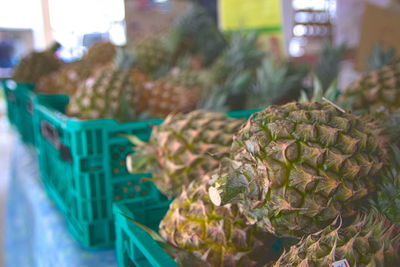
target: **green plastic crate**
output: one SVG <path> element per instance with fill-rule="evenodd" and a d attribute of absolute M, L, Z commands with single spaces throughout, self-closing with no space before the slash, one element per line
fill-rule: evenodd
<path fill-rule="evenodd" d="M 6 102 L 7 106 L 7 114 L 10 124 L 16 127 L 18 119 L 18 111 L 17 96 L 16 87 L 17 87 L 16 83 L 10 80 L 2 80 L 1 84 L 3 89 Z"/>
<path fill-rule="evenodd" d="M 30 145 L 35 145 L 35 140 L 33 120 L 33 115 L 34 109 L 33 107 L 36 94 L 34 91 L 34 86 L 31 84 L 25 84 L 17 83 L 18 100 L 17 98 L 18 103 L 19 121 L 17 127 L 19 133 L 24 143 Z"/>
<path fill-rule="evenodd" d="M 118 266 L 123 267 L 178 267 L 173 258 L 160 247 L 159 243 L 152 238 L 149 233 L 130 220 L 130 218 L 150 228 L 154 231 L 158 232 L 160 222 L 168 211 L 171 201 L 164 198 L 159 198 L 149 199 L 145 201 L 135 200 L 123 203 L 114 203 L 113 208 L 115 217 L 116 251 Z M 285 247 L 288 248 L 292 245 L 296 244 L 298 241 L 294 239 L 282 238 L 277 238 L 275 242 L 271 245 L 274 251 L 281 253 Z"/>
<path fill-rule="evenodd" d="M 129 174 L 126 168 L 125 159 L 128 154 L 133 152 L 131 143 L 120 134 L 136 135 L 143 140 L 150 138 L 151 126 L 163 122 L 159 120 L 154 120 L 142 122 L 119 123 L 111 119 L 84 121 L 67 117 L 63 112 L 69 100 L 68 96 L 58 95 L 60 96 L 36 96 L 34 118 L 36 130 L 36 142 L 38 150 L 39 166 L 43 182 L 48 193 L 66 218 L 67 223 L 71 232 L 82 245 L 88 248 L 100 248 L 113 246 L 115 241 L 112 207 L 113 202 L 136 198 L 145 199 L 154 197 L 158 192 L 151 182 L 140 179 L 151 174 Z"/>
<path fill-rule="evenodd" d="M 68 117 L 63 113 L 69 100 L 67 96 L 40 96 L 36 97 L 34 117 L 40 171 L 44 185 L 48 193 L 65 216 L 71 232 L 82 245 L 89 248 L 100 248 L 112 246 L 115 240 L 112 209 L 112 203 L 134 199 L 151 199 L 159 193 L 152 183 L 140 178 L 152 176 L 145 173 L 132 175 L 127 172 L 125 161 L 127 155 L 134 152 L 131 143 L 120 134 L 134 135 L 145 141 L 150 137 L 152 125 L 160 124 L 163 120 L 153 120 L 123 123 L 119 123 L 112 119 L 105 119 L 84 121 Z M 228 115 L 234 117 L 249 117 L 254 111 L 230 111 Z"/>
<path fill-rule="evenodd" d="M 4 80 L 2 84 L 5 94 L 7 101 L 7 111 L 9 120 L 12 125 L 16 128 L 20 135 L 23 141 L 27 144 L 34 145 L 35 139 L 34 135 L 33 116 L 33 101 L 36 94 L 34 92 L 34 87 L 32 84 L 16 83 L 11 80 Z"/>
<path fill-rule="evenodd" d="M 148 233 L 127 218 L 131 218 L 157 232 L 159 224 L 169 208 L 170 201 L 163 199 L 153 199 L 146 201 L 134 200 L 127 203 L 116 203 L 113 208 L 115 216 L 116 248 L 116 254 L 119 267 L 130 267 L 134 266 L 141 267 L 178 267 L 174 260 L 170 257 Z"/>

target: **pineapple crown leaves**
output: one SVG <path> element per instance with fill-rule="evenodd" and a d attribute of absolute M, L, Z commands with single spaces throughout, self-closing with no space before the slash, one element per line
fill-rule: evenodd
<path fill-rule="evenodd" d="M 400 224 L 400 150 L 398 146 L 392 145 L 391 149 L 392 153 L 392 157 L 393 161 L 391 165 L 387 167 L 381 179 L 377 194 L 376 199 L 371 199 L 371 205 L 386 216 L 390 221 L 396 224 Z"/>
<path fill-rule="evenodd" d="M 259 38 L 259 33 L 254 31 L 248 32 L 240 31 L 233 33 L 230 37 L 228 46 L 224 52 L 220 57 L 227 72 L 230 72 L 235 70 L 239 71 L 250 68 L 255 68 L 261 63 L 261 59 L 265 56 L 265 52 L 258 48 L 257 42 Z"/>
<path fill-rule="evenodd" d="M 203 109 L 215 111 L 224 112 L 228 110 L 227 101 L 228 96 L 225 92 L 223 87 L 216 86 L 212 86 L 209 90 L 204 90 L 200 101 L 197 107 L 199 109 Z"/>
<path fill-rule="evenodd" d="M 208 90 L 204 90 L 201 100 L 197 108 L 223 112 L 229 110 L 229 97 L 242 94 L 246 94 L 248 90 L 251 85 L 251 72 L 246 70 L 237 75 L 230 75 L 223 84 L 211 86 Z"/>
<path fill-rule="evenodd" d="M 121 134 L 121 136 L 126 138 L 134 145 L 135 153 L 127 155 L 126 164 L 129 173 L 135 173 L 150 172 L 153 170 L 157 160 L 155 149 L 150 142 L 145 142 L 136 137 L 137 136 Z"/>
<path fill-rule="evenodd" d="M 340 69 L 340 64 L 344 57 L 344 54 L 347 48 L 345 44 L 337 46 L 333 46 L 327 43 L 322 50 L 319 56 L 319 61 L 315 67 L 314 71 L 321 83 L 322 87 L 324 91 L 331 85 L 333 81 L 337 79 Z"/>
<path fill-rule="evenodd" d="M 203 267 L 208 265 L 200 259 L 191 253 L 179 248 L 174 246 L 166 241 L 156 232 L 150 228 L 127 216 L 121 213 L 121 215 L 130 221 L 143 230 L 168 254 L 181 266 L 186 266 Z"/>
<path fill-rule="evenodd" d="M 321 102 L 325 100 L 323 99 L 326 99 L 332 102 L 336 102 L 341 93 L 337 85 L 337 80 L 334 80 L 326 91 L 324 92 L 321 81 L 319 79 L 316 75 L 314 75 L 313 80 L 313 91 L 311 96 L 310 98 L 304 90 L 303 90 L 298 101 L 301 103 L 312 102 Z"/>
<path fill-rule="evenodd" d="M 199 107 L 220 111 L 224 111 L 228 109 L 236 109 L 241 108 L 247 97 L 251 92 L 251 88 L 254 84 L 254 80 L 255 72 L 265 54 L 257 47 L 258 33 L 254 32 L 246 32 L 242 31 L 233 33 L 228 39 L 228 46 L 225 50 L 208 70 L 209 75 L 213 85 L 209 87 L 209 89 L 203 93 L 202 101 L 200 101 Z M 241 100 L 239 105 L 237 98 Z"/>
<path fill-rule="evenodd" d="M 286 62 L 279 63 L 275 62 L 274 58 L 271 55 L 264 58 L 256 73 L 256 83 L 253 89 L 253 93 L 250 102 L 252 107 L 265 107 L 269 105 L 277 103 L 280 99 L 289 94 L 293 94 L 293 91 L 301 88 L 303 80 L 308 72 L 308 68 L 303 65 L 296 66 Z"/>
<path fill-rule="evenodd" d="M 367 61 L 367 66 L 369 71 L 380 69 L 382 67 L 386 65 L 394 64 L 396 61 L 396 50 L 392 47 L 385 50 L 384 49 L 379 43 L 375 44 Z"/>
<path fill-rule="evenodd" d="M 183 15 L 176 20 L 169 34 L 173 50 L 176 54 L 185 53 L 200 55 L 202 56 L 205 64 L 208 65 L 222 52 L 226 45 L 226 41 L 214 21 L 203 7 L 194 2 Z"/>

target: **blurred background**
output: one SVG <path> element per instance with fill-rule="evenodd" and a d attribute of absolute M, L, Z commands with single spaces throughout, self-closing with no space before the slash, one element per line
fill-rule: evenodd
<path fill-rule="evenodd" d="M 366 67 L 366 63 L 374 45 L 379 44 L 386 48 L 400 48 L 399 24 L 385 14 L 391 14 L 400 7 L 398 1 L 384 0 L 300 0 L 266 1 L 271 8 L 263 11 L 256 22 L 249 22 L 254 11 L 246 5 L 246 1 L 198 0 L 222 30 L 227 31 L 240 30 L 241 28 L 256 29 L 267 27 L 260 37 L 264 49 L 273 54 L 275 58 L 297 63 L 317 64 L 322 51 L 327 45 L 336 46 L 345 45 L 345 52 L 340 65 L 338 80 L 339 88 L 346 88 Z M 33 50 L 44 50 L 56 41 L 62 46 L 57 52 L 58 57 L 67 63 L 81 58 L 92 45 L 101 41 L 109 41 L 116 45 L 121 46 L 144 39 L 148 36 L 158 32 L 162 32 L 186 9 L 186 2 L 182 0 L 0 0 L 0 79 L 12 77 L 13 68 L 20 62 L 21 58 Z M 9 174 L 9 161 L 14 135 L 5 116 L 6 108 L 2 90 L 0 96 L 0 211 L 3 218 Z M 2 223 L 0 219 L 0 237 L 4 237 Z M 4 250 L 0 247 L 0 267 Z M 383 21 L 384 17 L 388 17 L 388 21 Z"/>

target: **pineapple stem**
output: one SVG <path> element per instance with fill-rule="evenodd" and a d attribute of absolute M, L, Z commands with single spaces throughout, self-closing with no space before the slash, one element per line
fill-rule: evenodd
<path fill-rule="evenodd" d="M 248 186 L 248 182 L 245 176 L 238 172 L 233 172 L 227 176 L 221 177 L 215 181 L 215 186 L 210 187 L 208 191 L 211 200 L 213 204 L 217 206 L 221 206 L 235 201 L 240 199 L 240 194 L 244 193 Z"/>
<path fill-rule="evenodd" d="M 136 173 L 148 172 L 152 172 L 156 164 L 157 158 L 153 155 L 139 153 L 135 153 L 127 156 L 126 163 L 127 168 L 129 173 L 135 174 Z"/>
<path fill-rule="evenodd" d="M 122 134 L 118 134 L 121 136 L 127 138 L 130 142 L 136 146 L 143 146 L 147 145 L 147 143 L 141 140 L 137 137 L 133 135 Z"/>
<path fill-rule="evenodd" d="M 346 111 L 342 108 L 337 105 L 328 99 L 324 97 L 322 97 L 323 100 L 333 106 L 341 112 L 344 113 L 346 113 Z"/>

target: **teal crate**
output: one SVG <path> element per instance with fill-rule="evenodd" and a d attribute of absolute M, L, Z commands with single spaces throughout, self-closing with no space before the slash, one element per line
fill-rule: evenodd
<path fill-rule="evenodd" d="M 89 248 L 100 248 L 112 246 L 114 243 L 112 203 L 134 199 L 151 199 L 159 193 L 152 183 L 141 178 L 152 176 L 145 173 L 132 175 L 127 172 L 125 161 L 127 155 L 134 152 L 131 143 L 120 134 L 134 135 L 143 140 L 147 141 L 151 133 L 151 126 L 160 124 L 163 120 L 153 120 L 123 123 L 119 123 L 112 119 L 106 119 L 83 121 L 63 115 L 69 100 L 67 96 L 44 96 L 38 95 L 35 101 L 34 119 L 40 171 L 45 188 L 65 217 L 71 232 L 82 245 Z M 247 117 L 255 111 L 234 111 L 227 114 L 233 117 Z"/>
<path fill-rule="evenodd" d="M 148 233 L 130 220 L 130 218 L 158 232 L 159 223 L 166 213 L 169 207 L 170 201 L 163 199 L 154 199 L 146 201 L 135 200 L 125 203 L 116 203 L 113 208 L 115 216 L 116 251 L 118 266 L 123 267 L 129 267 L 133 266 L 142 267 L 178 267 L 174 260 L 170 257 Z"/>
<path fill-rule="evenodd" d="M 158 232 L 160 222 L 168 211 L 171 201 L 164 198 L 157 198 L 144 201 L 138 200 L 134 200 L 123 203 L 114 203 L 113 208 L 115 219 L 115 226 L 116 242 L 115 246 L 118 266 L 123 267 L 179 267 L 170 255 L 162 249 L 158 242 L 154 240 L 148 232 L 132 221 L 133 220 L 152 229 L 153 231 Z M 282 238 L 277 238 L 271 246 L 277 257 L 286 249 L 298 242 L 296 239 Z"/>
<path fill-rule="evenodd" d="M 119 123 L 112 119 L 107 119 L 84 121 L 67 117 L 63 112 L 69 100 L 68 96 L 58 95 L 60 96 L 36 96 L 34 118 L 40 171 L 45 188 L 48 193 L 65 217 L 71 232 L 82 245 L 88 248 L 100 248 L 113 246 L 115 240 L 112 209 L 112 202 L 136 198 L 145 199 L 154 197 L 158 192 L 151 182 L 141 179 L 145 177 L 150 177 L 150 174 L 129 174 L 126 168 L 125 159 L 128 154 L 133 152 L 131 143 L 120 134 L 136 135 L 143 140 L 147 140 L 151 132 L 151 126 L 163 122 L 159 120 L 154 120 L 141 122 Z"/>
<path fill-rule="evenodd" d="M 17 127 L 19 133 L 24 143 L 30 145 L 35 145 L 35 141 L 33 119 L 33 115 L 34 109 L 33 107 L 36 94 L 34 91 L 34 86 L 30 84 L 25 84 L 17 83 L 18 100 L 17 98 L 18 103 L 19 121 Z"/>
<path fill-rule="evenodd" d="M 17 126 L 18 120 L 18 113 L 17 94 L 16 90 L 17 86 L 16 83 L 10 80 L 2 80 L 1 84 L 3 89 L 4 95 L 6 101 L 7 109 L 7 113 L 8 119 L 11 125 L 15 127 Z"/>
<path fill-rule="evenodd" d="M 16 83 L 11 80 L 4 80 L 2 84 L 5 94 L 7 102 L 7 109 L 8 117 L 10 122 L 16 129 L 19 133 L 23 141 L 27 144 L 34 145 L 35 137 L 34 138 L 33 115 L 33 100 L 35 96 L 34 90 L 34 86 L 32 84 Z"/>

